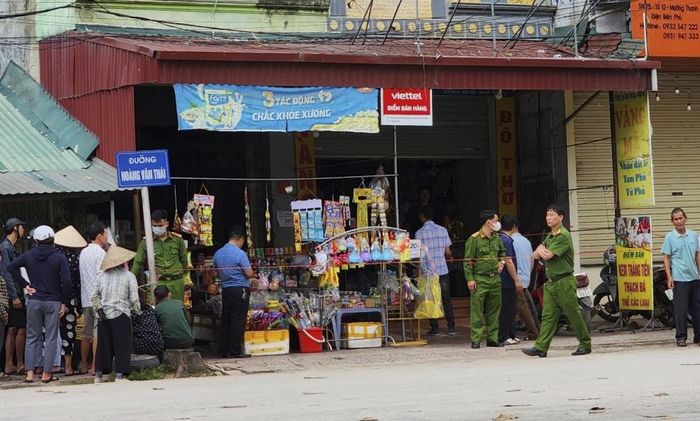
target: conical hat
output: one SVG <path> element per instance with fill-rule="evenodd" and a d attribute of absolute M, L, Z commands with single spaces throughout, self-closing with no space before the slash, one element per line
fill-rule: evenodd
<path fill-rule="evenodd" d="M 71 225 L 62 229 L 55 233 L 54 240 L 55 244 L 60 246 L 74 248 L 83 248 L 88 245 L 86 241 L 78 231 Z"/>
<path fill-rule="evenodd" d="M 136 253 L 127 249 L 117 246 L 111 246 L 106 254 L 101 265 L 101 270 L 107 270 L 121 265 L 131 260 L 135 257 Z"/>

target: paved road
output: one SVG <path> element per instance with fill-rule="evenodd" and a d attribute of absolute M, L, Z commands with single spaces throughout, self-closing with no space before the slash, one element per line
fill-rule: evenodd
<path fill-rule="evenodd" d="M 128 420 L 318 420 L 506 420 L 591 420 L 700 419 L 700 409 L 697 384 L 700 377 L 700 347 L 694 346 L 683 349 L 664 343 L 629 350 L 625 348 L 578 357 L 569 356 L 570 349 L 557 349 L 546 359 L 524 357 L 517 349 L 479 350 L 476 358 L 452 358 L 431 362 L 431 348 L 424 348 L 424 361 L 412 364 L 374 363 L 369 366 L 358 365 L 314 368 L 276 373 L 244 374 L 235 370 L 228 376 L 115 384 L 39 387 L 0 391 L 0 419 L 16 419 L 31 412 L 31 418 L 85 420 L 103 419 Z"/>

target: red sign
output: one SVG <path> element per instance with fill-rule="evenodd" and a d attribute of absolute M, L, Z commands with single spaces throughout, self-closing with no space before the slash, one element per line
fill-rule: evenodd
<path fill-rule="evenodd" d="M 382 89 L 381 98 L 381 125 L 406 126 L 432 126 L 433 122 L 432 111 L 432 91 L 427 89 Z"/>

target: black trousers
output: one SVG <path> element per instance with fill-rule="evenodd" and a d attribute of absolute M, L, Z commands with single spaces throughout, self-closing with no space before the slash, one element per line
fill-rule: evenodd
<path fill-rule="evenodd" d="M 441 296 L 444 313 L 447 323 L 448 330 L 455 328 L 454 312 L 450 292 L 450 279 L 449 274 L 439 275 L 439 279 L 441 291 Z M 439 331 L 438 319 L 431 319 L 430 322 L 431 330 L 435 331 Z"/>
<path fill-rule="evenodd" d="M 675 282 L 673 290 L 673 299 L 676 334 L 676 340 L 687 340 L 687 314 L 689 313 L 693 316 L 694 324 L 693 322 L 694 342 L 700 342 L 700 306 L 700 280 L 685 282 Z"/>
<path fill-rule="evenodd" d="M 499 333 L 498 338 L 501 343 L 510 338 L 515 338 L 516 334 L 514 326 L 514 320 L 517 313 L 517 301 L 516 290 L 513 288 L 501 288 L 501 308 L 499 316 Z"/>
<path fill-rule="evenodd" d="M 241 354 L 243 351 L 242 347 L 249 305 L 250 295 L 250 289 L 242 287 L 231 287 L 222 289 L 222 321 L 219 339 L 219 355 L 223 356 Z"/>
<path fill-rule="evenodd" d="M 112 372 L 112 362 L 114 357 L 115 362 L 116 372 L 123 374 L 129 374 L 131 370 L 132 338 L 132 326 L 131 319 L 123 313 L 115 319 L 100 320 L 98 324 L 98 342 L 95 365 L 96 371 L 108 374 Z"/>

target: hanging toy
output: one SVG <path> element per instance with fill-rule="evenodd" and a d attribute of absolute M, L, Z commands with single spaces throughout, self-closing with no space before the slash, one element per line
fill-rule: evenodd
<path fill-rule="evenodd" d="M 244 191 L 244 207 L 246 228 L 247 240 L 248 247 L 249 253 L 253 251 L 254 247 L 252 233 L 252 225 L 251 221 L 249 199 L 247 186 L 245 186 Z"/>
<path fill-rule="evenodd" d="M 375 239 L 371 247 L 371 260 L 377 262 L 381 261 L 382 259 L 382 253 L 379 242 L 378 238 L 376 239 Z"/>
<path fill-rule="evenodd" d="M 325 251 L 320 250 L 315 253 L 314 258 L 315 256 L 315 262 L 310 268 L 311 273 L 315 276 L 319 276 L 323 274 L 327 271 L 328 261 L 328 256 Z"/>
<path fill-rule="evenodd" d="M 399 232 L 396 237 L 396 246 L 398 250 L 399 258 L 400 261 L 403 262 L 410 260 L 410 239 L 407 233 L 403 232 Z"/>
<path fill-rule="evenodd" d="M 358 264 L 362 263 L 362 259 L 358 248 L 356 242 L 355 238 L 350 237 L 346 240 L 347 248 L 349 252 L 348 261 L 351 264 Z"/>
<path fill-rule="evenodd" d="M 361 228 L 367 227 L 369 222 L 368 215 L 368 206 L 373 202 L 372 191 L 371 189 L 364 187 L 364 182 L 361 187 L 353 190 L 353 201 L 357 206 L 357 221 L 356 225 L 358 229 Z M 357 237 L 367 237 L 367 233 L 358 233 Z"/>
<path fill-rule="evenodd" d="M 345 231 L 344 212 L 342 203 L 333 201 L 326 200 L 324 203 L 325 229 L 325 238 L 330 238 L 344 233 Z"/>
<path fill-rule="evenodd" d="M 271 221 L 271 217 L 269 205 L 269 194 L 266 188 L 266 208 L 264 218 L 265 216 L 266 238 L 267 243 L 271 243 L 271 232 L 272 226 Z"/>
<path fill-rule="evenodd" d="M 372 260 L 370 249 L 369 242 L 366 237 L 361 237 L 360 240 L 360 256 L 362 261 L 366 263 L 371 262 Z"/>
<path fill-rule="evenodd" d="M 386 262 L 391 261 L 393 260 L 394 256 L 393 250 L 391 249 L 390 242 L 388 236 L 389 235 L 385 233 L 383 239 L 381 260 Z"/>

